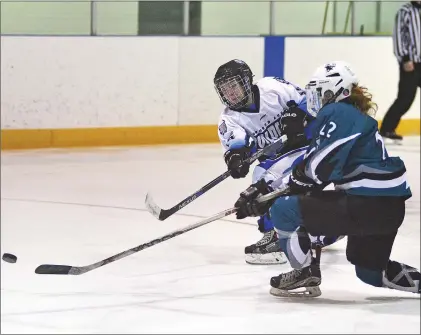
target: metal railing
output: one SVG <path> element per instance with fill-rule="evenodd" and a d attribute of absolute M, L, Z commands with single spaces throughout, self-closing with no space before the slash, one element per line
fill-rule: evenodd
<path fill-rule="evenodd" d="M 251 29 L 252 33 L 245 33 L 239 35 L 286 35 L 303 34 L 303 28 L 298 26 L 308 24 L 309 28 L 304 34 L 313 35 L 338 34 L 356 35 L 371 34 L 377 34 L 381 33 L 382 8 L 385 4 L 381 1 L 375 1 L 375 11 L 369 16 L 367 22 L 375 27 L 367 32 L 364 24 L 357 24 L 357 20 L 364 11 L 357 12 L 356 7 L 364 2 L 348 1 L 345 16 L 339 17 L 339 6 L 342 6 L 342 15 L 344 2 L 332 1 L 327 1 L 318 4 L 325 6 L 319 14 L 315 13 L 313 18 L 309 12 L 307 18 L 300 18 L 304 21 L 297 24 L 297 34 L 291 26 L 287 29 L 279 28 L 280 20 L 279 16 L 283 11 L 282 7 L 287 3 L 290 7 L 293 2 L 265 1 L 254 1 L 264 9 L 268 8 L 268 15 L 260 19 L 267 23 L 267 28 Z M 89 31 L 84 31 L 83 35 L 104 35 L 99 28 L 100 19 L 99 14 L 100 4 L 107 3 L 122 4 L 126 3 L 137 4 L 137 22 L 131 22 L 138 27 L 135 31 L 130 31 L 129 35 L 147 35 L 140 27 L 142 22 L 140 5 L 146 2 L 140 1 L 85 1 L 81 0 L 61 1 L 54 0 L 40 1 L 3 1 L 1 3 L 1 34 L 33 34 L 42 35 L 46 33 L 38 33 L 29 26 L 27 30 L 15 28 L 20 24 L 25 21 L 25 17 L 19 17 L 22 13 L 16 10 L 12 11 L 13 4 L 38 4 L 55 3 L 85 3 L 89 8 L 89 13 L 83 20 L 89 20 Z M 224 27 L 216 34 L 201 30 L 199 34 L 192 31 L 192 20 L 191 15 L 192 1 L 178 1 L 182 9 L 181 17 L 177 18 L 180 28 L 177 32 L 165 33 L 161 35 L 232 35 L 231 29 L 224 33 Z M 307 2 L 298 1 L 294 3 L 296 7 L 296 13 L 291 13 L 291 16 L 297 16 L 297 22 L 305 11 L 305 5 L 314 6 L 314 2 Z M 391 23 L 388 27 L 382 34 L 391 34 Z M 54 27 L 49 35 L 63 35 L 59 32 L 54 33 Z M 241 6 L 235 14 L 242 17 Z M 204 12 L 202 11 L 198 19 L 203 20 Z M 394 17 L 390 14 L 387 19 L 392 22 Z M 164 18 L 161 24 L 168 24 Z M 10 19 L 11 15 L 15 15 L 15 19 Z M 50 15 L 49 19 L 53 21 L 54 17 Z M 331 29 L 328 29 L 328 21 L 331 25 Z M 116 31 L 115 35 L 123 34 Z M 42 13 L 38 13 L 43 20 Z M 70 31 L 63 34 L 72 34 Z M 316 30 L 318 20 L 320 22 Z"/>

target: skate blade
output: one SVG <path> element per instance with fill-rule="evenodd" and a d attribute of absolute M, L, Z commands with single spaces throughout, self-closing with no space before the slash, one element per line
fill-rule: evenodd
<path fill-rule="evenodd" d="M 319 286 L 313 286 L 309 287 L 303 287 L 291 290 L 284 290 L 276 288 L 271 288 L 269 292 L 271 295 L 279 297 L 283 297 L 304 298 L 313 298 L 317 297 L 321 295 L 321 291 Z"/>
<path fill-rule="evenodd" d="M 271 252 L 273 253 L 261 254 L 245 254 L 245 259 L 246 263 L 254 265 L 271 265 L 284 264 L 288 262 L 286 255 L 282 252 Z"/>

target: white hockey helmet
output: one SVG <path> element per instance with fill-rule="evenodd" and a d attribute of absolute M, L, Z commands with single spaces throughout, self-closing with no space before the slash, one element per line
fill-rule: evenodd
<path fill-rule="evenodd" d="M 309 113 L 315 117 L 321 108 L 328 103 L 337 102 L 350 96 L 353 85 L 358 84 L 358 79 L 348 63 L 343 61 L 337 61 L 325 64 L 317 68 L 306 87 L 307 107 Z"/>

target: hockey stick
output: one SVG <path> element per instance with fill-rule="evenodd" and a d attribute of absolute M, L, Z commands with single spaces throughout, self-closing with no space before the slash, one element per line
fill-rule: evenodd
<path fill-rule="evenodd" d="M 56 265 L 44 264 L 39 266 L 35 269 L 35 273 L 40 274 L 71 275 L 80 275 L 98 268 L 123 258 L 165 241 L 214 221 L 222 218 L 236 212 L 237 208 L 230 208 L 196 223 L 181 229 L 172 232 L 161 237 L 127 250 L 95 263 L 85 266 Z M 262 196 L 255 200 L 259 202 L 264 202 L 285 194 L 288 190 L 281 189 Z"/>
<path fill-rule="evenodd" d="M 149 193 L 146 195 L 145 204 L 148 211 L 158 219 L 162 221 L 166 219 L 177 212 L 221 182 L 230 176 L 230 171 L 227 171 L 213 180 L 194 193 L 171 208 L 167 209 L 163 209 L 158 206 L 154 201 Z M 269 145 L 264 148 L 247 159 L 246 162 L 250 164 L 252 163 L 260 157 L 264 155 L 268 155 L 279 149 L 283 146 L 287 139 L 287 138 L 284 134 L 280 139 Z"/>

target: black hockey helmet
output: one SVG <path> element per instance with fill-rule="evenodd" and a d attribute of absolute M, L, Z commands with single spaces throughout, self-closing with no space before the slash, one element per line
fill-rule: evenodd
<path fill-rule="evenodd" d="M 253 74 L 249 66 L 243 61 L 236 59 L 234 59 L 220 66 L 217 71 L 214 77 L 214 86 L 223 104 L 230 108 L 230 109 L 237 110 L 247 106 L 250 97 L 252 93 L 251 86 L 252 88 L 252 82 Z"/>

